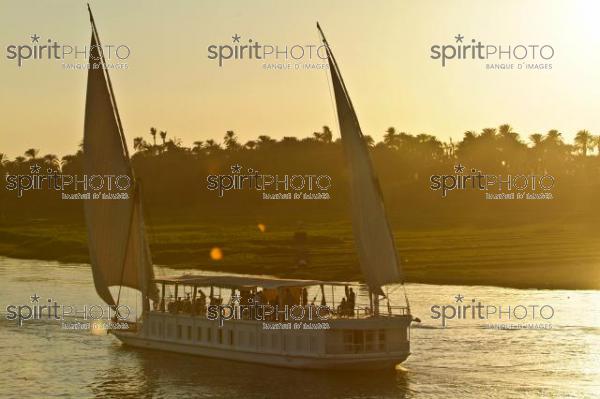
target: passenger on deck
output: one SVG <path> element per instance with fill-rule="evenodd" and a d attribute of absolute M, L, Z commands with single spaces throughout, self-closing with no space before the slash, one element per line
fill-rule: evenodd
<path fill-rule="evenodd" d="M 337 311 L 338 315 L 343 317 L 344 316 L 347 314 L 347 305 L 346 298 L 343 298 L 340 304 L 337 309 Z"/>
<path fill-rule="evenodd" d="M 253 305 L 257 306 L 263 304 L 264 300 L 262 291 L 258 291 L 257 289 L 257 291 L 254 295 L 253 301 Z"/>
<path fill-rule="evenodd" d="M 206 310 L 206 296 L 200 289 L 200 294 L 199 298 L 196 299 L 195 310 L 196 314 L 199 315 L 204 315 Z"/>
<path fill-rule="evenodd" d="M 183 313 L 191 314 L 192 312 L 192 306 L 189 293 L 187 295 L 185 301 L 184 299 L 182 305 L 182 309 Z"/>
<path fill-rule="evenodd" d="M 347 292 L 348 299 L 347 303 L 348 309 L 348 315 L 350 316 L 354 316 L 355 312 L 355 302 L 356 296 L 351 286 Z"/>
<path fill-rule="evenodd" d="M 249 303 L 249 299 L 251 298 L 250 293 L 248 290 L 240 290 L 240 300 L 239 304 L 242 305 L 248 305 Z"/>

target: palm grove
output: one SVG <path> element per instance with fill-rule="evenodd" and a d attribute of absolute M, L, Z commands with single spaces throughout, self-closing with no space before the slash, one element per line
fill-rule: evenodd
<path fill-rule="evenodd" d="M 227 131 L 220 143 L 216 140 L 195 141 L 190 148 L 164 130 L 150 129 L 149 134 L 134 138 L 132 161 L 136 176 L 142 185 L 146 211 L 158 220 L 221 220 L 229 218 L 259 218 L 263 220 L 294 222 L 300 220 L 345 220 L 348 215 L 347 176 L 340 139 L 334 139 L 331 129 L 326 126 L 307 138 L 287 137 L 276 140 L 264 134 L 243 144 L 233 131 Z M 578 131 L 572 143 L 567 143 L 558 130 L 531 134 L 525 139 L 509 125 L 464 132 L 462 140 L 444 142 L 429 134 L 412 135 L 389 127 L 380 143 L 365 135 L 383 191 L 389 213 L 406 224 L 422 224 L 457 223 L 475 215 L 480 222 L 486 220 L 491 205 L 478 194 L 473 193 L 454 196 L 442 200 L 428 188 L 431 174 L 450 174 L 457 163 L 492 174 L 551 174 L 556 178 L 555 201 L 523 203 L 506 203 L 495 206 L 494 213 L 502 212 L 504 221 L 521 220 L 524 214 L 531 218 L 546 219 L 551 215 L 588 220 L 596 215 L 592 202 L 599 190 L 597 181 L 600 176 L 600 138 L 585 130 Z M 311 174 L 332 176 L 331 200 L 290 202 L 282 201 L 263 201 L 258 193 L 246 190 L 219 198 L 205 187 L 208 174 L 227 174 L 234 163 L 267 174 Z M 12 193 L 2 190 L 2 218 L 55 217 L 81 219 L 81 206 L 62 200 L 56 192 L 33 192 L 19 199 Z M 40 155 L 39 150 L 33 148 L 11 160 L 0 152 L 0 170 L 3 174 L 29 174 L 33 164 L 76 176 L 82 173 L 82 150 L 60 158 L 53 154 Z"/>

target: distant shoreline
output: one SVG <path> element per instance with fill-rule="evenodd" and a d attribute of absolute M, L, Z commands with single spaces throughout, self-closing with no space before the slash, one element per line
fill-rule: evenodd
<path fill-rule="evenodd" d="M 423 231 L 397 231 L 395 234 L 407 283 L 450 285 L 478 285 L 525 289 L 600 289 L 600 249 L 594 236 L 586 238 L 579 225 L 564 225 L 560 228 L 535 225 L 509 229 L 505 231 L 464 229 Z M 355 256 L 351 233 L 347 227 L 334 224 L 318 226 L 308 230 L 306 249 L 308 264 L 301 266 L 295 264 L 298 252 L 297 244 L 292 239 L 293 231 L 285 230 L 262 233 L 245 225 L 218 230 L 214 226 L 166 225 L 154 226 L 149 234 L 154 264 L 177 269 L 191 269 L 232 273 L 272 275 L 283 278 L 315 279 L 334 281 L 360 281 L 362 276 Z M 0 256 L 19 259 L 46 260 L 67 263 L 89 263 L 84 226 L 74 225 L 23 224 L 10 226 L 0 225 Z M 208 255 L 212 247 L 221 247 L 224 255 L 222 261 L 211 260 Z"/>

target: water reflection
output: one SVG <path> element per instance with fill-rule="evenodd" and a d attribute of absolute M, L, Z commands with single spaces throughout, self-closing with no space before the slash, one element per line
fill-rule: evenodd
<path fill-rule="evenodd" d="M 228 398 L 239 397 L 250 398 L 281 397 L 310 399 L 314 398 L 406 398 L 410 392 L 409 373 L 404 369 L 385 372 L 311 371 L 271 367 L 206 358 L 124 347 L 115 347 L 110 356 L 115 368 L 104 370 L 97 374 L 90 387 L 96 398 L 137 398 L 197 397 Z"/>
<path fill-rule="evenodd" d="M 585 398 L 600 397 L 600 301 L 600 291 L 540 290 L 520 290 L 492 287 L 407 285 L 414 313 L 424 321 L 411 330 L 411 356 L 398 371 L 365 373 L 306 371 L 263 366 L 123 347 L 115 337 L 100 331 L 62 329 L 60 321 L 30 320 L 19 327 L 2 314 L 8 304 L 29 304 L 31 294 L 54 298 L 64 304 L 101 304 L 94 290 L 89 267 L 51 262 L 17 260 L 0 257 L 0 359 L 0 396 L 19 398 L 56 397 L 90 398 L 188 398 L 192 397 L 241 398 L 430 398 L 458 397 L 472 399 L 486 398 L 501 399 L 509 397 L 542 398 Z M 432 305 L 453 303 L 457 293 L 492 304 L 551 304 L 556 311 L 551 330 L 503 330 L 487 329 L 479 320 L 452 319 L 447 328 L 441 328 L 441 321 L 430 318 Z M 164 274 L 175 274 L 172 269 Z"/>

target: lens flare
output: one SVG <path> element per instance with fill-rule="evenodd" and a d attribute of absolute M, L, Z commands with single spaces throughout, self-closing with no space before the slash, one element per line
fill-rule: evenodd
<path fill-rule="evenodd" d="M 217 261 L 222 259 L 223 258 L 223 254 L 222 250 L 218 247 L 213 247 L 210 252 L 210 258 Z"/>
<path fill-rule="evenodd" d="M 260 232 L 264 233 L 266 230 L 266 225 L 262 223 L 259 223 L 257 226 L 260 231 Z"/>

